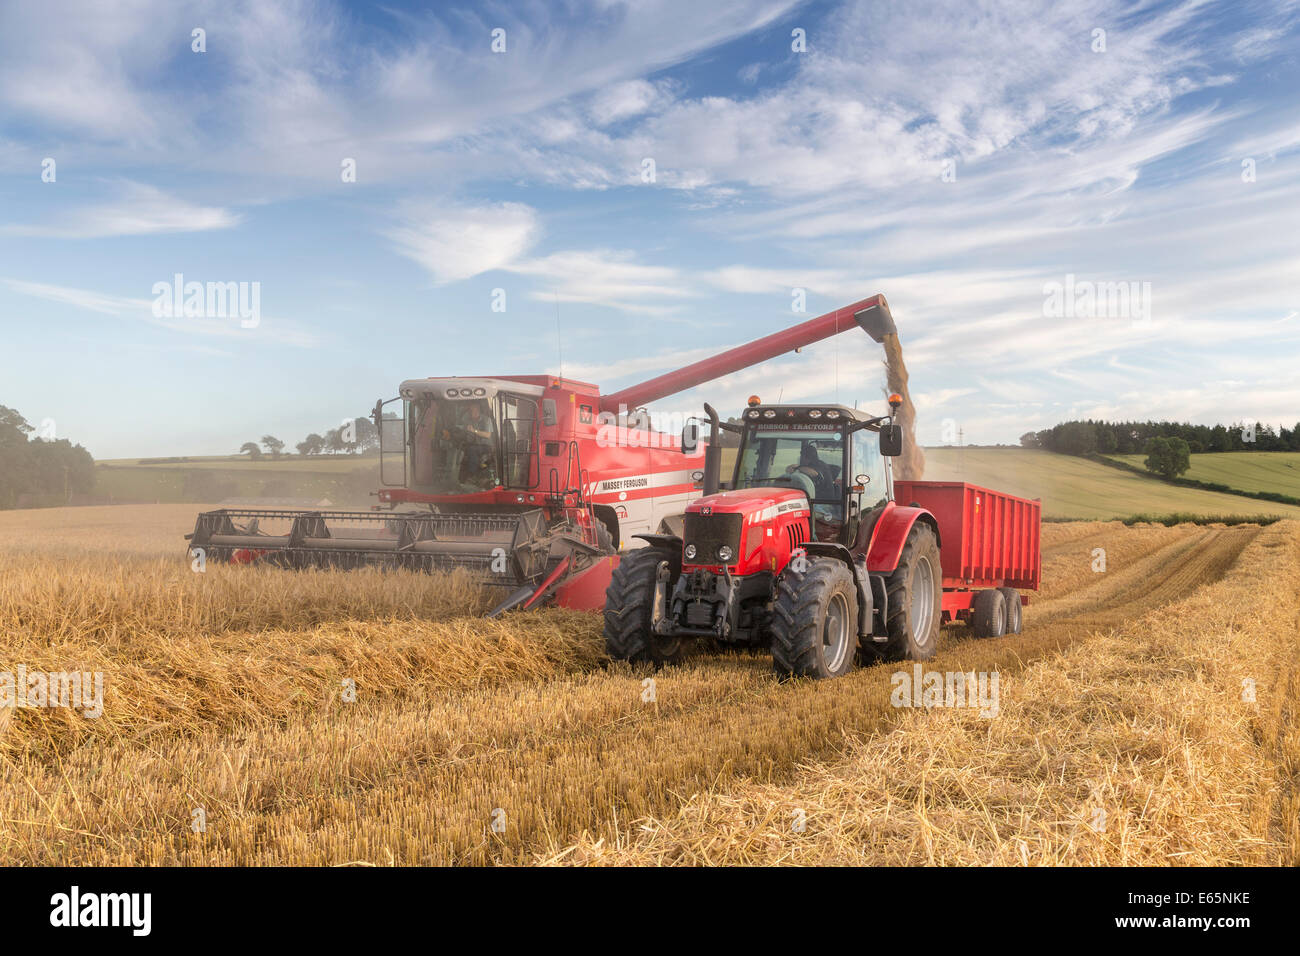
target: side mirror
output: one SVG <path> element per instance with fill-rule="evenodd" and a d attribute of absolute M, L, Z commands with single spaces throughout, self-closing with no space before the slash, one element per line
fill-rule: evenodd
<path fill-rule="evenodd" d="M 700 438 L 700 428 L 698 422 L 690 421 L 684 427 L 681 436 L 681 453 L 684 455 L 694 454 L 698 447 Z"/>
<path fill-rule="evenodd" d="M 891 458 L 901 456 L 903 447 L 902 430 L 900 426 L 893 423 L 881 426 L 879 434 L 880 451 L 882 456 Z"/>

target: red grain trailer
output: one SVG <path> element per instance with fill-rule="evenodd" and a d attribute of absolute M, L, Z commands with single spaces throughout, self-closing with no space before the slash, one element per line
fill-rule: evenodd
<path fill-rule="evenodd" d="M 984 628 L 976 605 L 982 592 L 1000 590 L 1006 603 L 1007 625 L 1012 615 L 1018 616 L 1019 608 L 1009 604 L 1028 604 L 1028 597 L 1019 593 L 1019 589 L 1038 590 L 1041 577 L 1041 554 L 1040 541 L 1041 503 L 963 482 L 895 480 L 895 499 L 901 503 L 915 504 L 933 513 L 941 530 L 940 559 L 942 574 L 944 620 L 973 620 L 978 631 Z M 982 599 L 994 604 L 993 597 Z"/>

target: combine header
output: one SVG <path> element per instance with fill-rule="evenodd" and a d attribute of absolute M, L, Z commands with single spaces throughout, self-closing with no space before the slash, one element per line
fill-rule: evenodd
<path fill-rule="evenodd" d="M 681 438 L 650 431 L 644 405 L 857 327 L 877 341 L 896 330 L 885 297 L 877 295 L 605 397 L 594 384 L 550 376 L 440 377 L 403 381 L 397 398 L 378 402 L 372 415 L 380 436 L 380 504 L 372 511 L 288 511 L 223 509 L 200 514 L 188 541 L 210 559 L 238 563 L 263 562 L 288 568 L 373 566 L 433 570 L 469 568 L 506 592 L 492 613 L 551 604 L 587 609 L 601 609 L 620 547 L 636 547 L 638 536 L 680 533 L 689 502 L 716 489 L 718 447 L 701 448 L 695 424 Z"/>

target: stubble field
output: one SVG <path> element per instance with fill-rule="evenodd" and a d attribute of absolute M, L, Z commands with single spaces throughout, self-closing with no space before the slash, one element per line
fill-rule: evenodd
<path fill-rule="evenodd" d="M 0 864 L 30 864 L 817 863 L 1182 864 L 1299 862 L 1300 522 L 1231 527 L 1064 523 L 1044 526 L 1044 590 L 1026 610 L 1024 634 L 977 642 L 955 625 L 926 671 L 998 671 L 1001 709 L 992 719 L 962 708 L 891 707 L 893 665 L 862 668 L 839 681 L 776 683 L 767 656 L 704 654 L 658 674 L 605 661 L 597 615 L 552 610 L 488 623 L 476 616 L 487 602 L 468 579 L 403 574 L 309 572 L 214 566 L 192 573 L 181 540 L 196 505 L 65 509 L 0 514 L 0 671 L 103 671 L 104 711 L 96 720 L 65 709 L 0 708 Z"/>

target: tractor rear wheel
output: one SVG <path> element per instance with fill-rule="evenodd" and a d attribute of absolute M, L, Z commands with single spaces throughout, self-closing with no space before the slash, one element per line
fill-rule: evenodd
<path fill-rule="evenodd" d="M 1000 637 L 1006 632 L 1007 618 L 1005 597 L 999 589 L 986 589 L 978 592 L 974 598 L 971 621 L 974 636 L 978 638 Z"/>
<path fill-rule="evenodd" d="M 774 669 L 780 677 L 805 676 L 819 679 L 840 676 L 852 669 L 856 657 L 858 610 L 857 587 L 851 572 L 842 561 L 832 558 L 813 558 L 801 563 L 803 570 L 788 566 L 779 578 L 770 627 Z"/>
<path fill-rule="evenodd" d="M 1022 630 L 1022 606 L 1020 596 L 1016 588 L 1004 587 L 999 589 L 1003 595 L 1005 604 L 1005 634 L 1019 634 Z"/>
<path fill-rule="evenodd" d="M 942 577 L 939 547 L 934 531 L 929 525 L 917 522 L 910 531 L 895 570 L 886 581 L 887 601 L 887 642 L 864 647 L 864 653 L 885 660 L 928 660 L 937 653 L 942 613 Z"/>
<path fill-rule="evenodd" d="M 640 662 L 650 661 L 658 665 L 678 663 L 684 651 L 682 638 L 665 638 L 653 634 L 652 619 L 660 569 L 669 566 L 668 556 L 657 548 L 643 547 L 623 553 L 607 587 L 604 613 L 604 636 L 608 655 L 613 659 Z"/>

